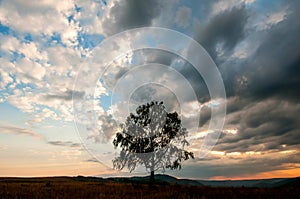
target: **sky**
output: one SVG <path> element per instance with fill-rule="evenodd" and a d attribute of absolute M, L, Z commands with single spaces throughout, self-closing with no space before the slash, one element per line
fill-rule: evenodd
<path fill-rule="evenodd" d="M 142 168 L 132 173 L 112 169 L 111 161 L 117 152 L 112 145 L 112 139 L 118 129 L 118 125 L 140 104 L 152 100 L 164 100 L 167 110 L 180 112 L 184 126 L 189 130 L 190 150 L 196 153 L 195 159 L 184 162 L 181 171 L 165 171 L 168 174 L 182 178 L 215 179 L 240 179 L 293 177 L 300 176 L 300 91 L 300 43 L 299 39 L 300 25 L 299 0 L 276 0 L 272 1 L 256 0 L 190 0 L 186 1 L 174 0 L 111 0 L 66 0 L 62 1 L 46 0 L 23 1 L 19 0 L 0 0 L 0 176 L 113 176 L 147 175 Z M 199 155 L 209 134 L 213 137 L 208 153 L 203 156 Z M 199 60 L 200 73 L 196 65 Z M 221 114 L 226 109 L 226 115 Z"/>

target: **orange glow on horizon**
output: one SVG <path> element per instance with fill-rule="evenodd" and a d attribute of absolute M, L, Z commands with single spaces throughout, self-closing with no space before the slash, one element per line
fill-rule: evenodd
<path fill-rule="evenodd" d="M 77 176 L 79 175 L 86 176 L 107 175 L 115 173 L 116 171 L 105 168 L 103 166 L 96 163 L 82 162 L 81 163 L 75 164 L 61 164 L 53 165 L 55 164 L 43 165 L 33 165 L 35 166 L 28 165 L 24 166 L 26 165 L 16 167 L 12 167 L 0 166 L 0 171 L 3 173 L 0 173 L 0 177 L 40 177 L 63 176 Z"/>
<path fill-rule="evenodd" d="M 300 175 L 300 168 L 293 168 L 295 169 L 277 170 L 269 172 L 263 172 L 252 175 L 246 175 L 234 177 L 220 176 L 216 176 L 209 179 L 210 180 L 246 180 L 261 179 L 280 178 L 288 178 L 299 177 Z"/>

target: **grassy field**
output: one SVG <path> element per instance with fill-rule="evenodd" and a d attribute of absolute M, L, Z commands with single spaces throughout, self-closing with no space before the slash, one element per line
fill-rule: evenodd
<path fill-rule="evenodd" d="M 220 188 L 222 187 L 217 188 L 197 186 L 190 186 L 166 184 L 159 184 L 151 186 L 144 184 L 120 183 L 105 180 L 101 181 L 82 181 L 75 178 L 66 178 L 63 177 L 59 178 L 0 178 L 0 198 L 8 199 L 13 198 L 32 199 L 37 198 L 41 199 L 52 198 L 130 198 L 257 198 L 300 198 L 300 187 L 271 188 Z"/>

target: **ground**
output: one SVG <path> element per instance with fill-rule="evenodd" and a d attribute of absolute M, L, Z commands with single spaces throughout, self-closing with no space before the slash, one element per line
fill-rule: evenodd
<path fill-rule="evenodd" d="M 147 184 L 139 184 L 127 182 L 117 182 L 101 179 L 90 179 L 86 180 L 82 178 L 55 177 L 57 178 L 0 178 L 0 198 L 11 199 L 20 198 L 25 199 L 44 198 L 42 199 L 53 198 L 120 198 L 124 199 L 129 198 L 208 198 L 280 198 L 300 198 L 300 187 L 265 188 L 250 188 L 242 187 L 238 188 L 220 187 L 195 186 L 179 185 L 167 183 L 162 183 L 151 186 Z"/>

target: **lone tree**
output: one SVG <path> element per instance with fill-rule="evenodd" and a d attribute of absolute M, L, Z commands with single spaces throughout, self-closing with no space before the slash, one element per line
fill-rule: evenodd
<path fill-rule="evenodd" d="M 154 172 L 161 168 L 165 172 L 165 168 L 174 169 L 181 169 L 181 161 L 193 158 L 194 160 L 194 154 L 183 149 L 189 144 L 186 139 L 188 133 L 186 129 L 182 128 L 181 121 L 178 116 L 177 112 L 167 113 L 162 101 L 160 103 L 152 101 L 153 102 L 139 106 L 136 110 L 136 114 L 131 113 L 127 118 L 125 123 L 120 125 L 120 131 L 116 133 L 113 143 L 115 148 L 120 147 L 121 149 L 119 156 L 113 160 L 113 164 L 114 168 L 121 170 L 127 166 L 128 170 L 131 172 L 139 165 L 145 166 L 146 170 L 151 172 L 150 180 L 150 184 L 154 184 Z"/>

